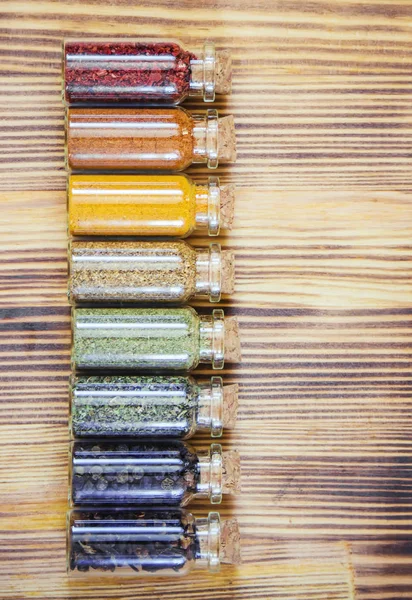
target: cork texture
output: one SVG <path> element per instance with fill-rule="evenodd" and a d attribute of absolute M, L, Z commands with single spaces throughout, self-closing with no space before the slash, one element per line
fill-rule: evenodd
<path fill-rule="evenodd" d="M 220 210 L 221 228 L 224 229 L 231 230 L 233 226 L 234 217 L 234 213 L 235 195 L 236 188 L 234 184 L 226 184 L 220 186 Z"/>
<path fill-rule="evenodd" d="M 225 250 L 221 252 L 221 293 L 223 294 L 230 295 L 234 293 L 235 287 L 235 259 L 233 251 Z"/>
<path fill-rule="evenodd" d="M 232 64 L 231 55 L 228 50 L 216 51 L 216 59 L 215 82 L 215 92 L 218 94 L 230 94 L 232 89 Z"/>
<path fill-rule="evenodd" d="M 220 549 L 220 562 L 224 564 L 232 564 L 236 565 L 241 563 L 241 543 L 239 526 L 237 519 L 229 519 L 221 522 Z"/>
<path fill-rule="evenodd" d="M 236 141 L 234 120 L 232 114 L 218 119 L 218 160 L 222 163 L 231 163 L 236 161 Z"/>
<path fill-rule="evenodd" d="M 236 317 L 226 317 L 225 322 L 225 353 L 224 357 L 225 361 L 231 363 L 231 362 L 236 363 L 240 362 L 241 358 L 241 347 L 239 333 L 239 326 L 238 321 Z"/>
<path fill-rule="evenodd" d="M 231 451 L 223 452 L 222 459 L 223 463 L 222 468 L 222 493 L 236 495 L 240 494 L 241 490 L 241 475 L 240 456 L 238 451 L 235 450 Z"/>
<path fill-rule="evenodd" d="M 223 391 L 223 427 L 229 429 L 234 428 L 237 420 L 239 387 L 238 384 L 233 384 L 224 386 Z"/>

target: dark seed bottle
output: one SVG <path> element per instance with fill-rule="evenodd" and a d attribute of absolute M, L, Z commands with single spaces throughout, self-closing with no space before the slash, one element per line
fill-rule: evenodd
<path fill-rule="evenodd" d="M 184 509 L 161 510 L 157 509 L 126 510 L 122 509 L 107 510 L 74 510 L 68 514 L 67 557 L 67 566 L 69 575 L 95 574 L 100 576 L 105 573 L 109 574 L 134 576 L 139 575 L 185 575 L 195 566 L 206 568 L 213 572 L 218 571 L 221 563 L 236 564 L 240 563 L 240 538 L 238 525 L 235 519 L 221 521 L 219 513 L 213 512 L 206 518 L 196 518 Z"/>
<path fill-rule="evenodd" d="M 212 437 L 220 437 L 224 427 L 229 429 L 235 426 L 238 401 L 238 384 L 224 386 L 221 377 L 212 377 L 209 381 L 199 382 L 192 377 L 174 376 L 165 377 L 159 376 L 113 375 L 111 376 L 72 376 L 70 382 L 70 404 L 71 408 L 70 423 L 71 435 L 78 438 L 123 437 L 143 438 L 152 437 L 179 438 L 191 438 L 196 431 L 209 432 Z"/>
<path fill-rule="evenodd" d="M 231 61 L 228 51 L 216 51 L 213 42 L 207 41 L 202 49 L 192 52 L 183 49 L 180 44 L 172 41 L 136 40 L 66 40 L 63 46 L 63 98 L 66 103 L 84 103 L 103 104 L 174 105 L 180 103 L 188 96 L 203 97 L 204 102 L 212 102 L 215 98 L 215 94 L 229 94 L 231 87 Z"/>
<path fill-rule="evenodd" d="M 70 502 L 74 505 L 148 505 L 186 506 L 193 498 L 209 498 L 212 504 L 221 503 L 222 494 L 235 494 L 239 492 L 240 457 L 236 451 L 222 452 L 221 444 L 212 444 L 207 451 L 198 451 L 183 442 L 140 442 L 123 440 L 119 442 L 89 442 L 77 441 L 72 444 L 69 464 L 71 468 L 69 476 Z"/>
<path fill-rule="evenodd" d="M 167 369 L 187 371 L 193 369 L 200 363 L 211 364 L 214 369 L 222 369 L 225 361 L 238 362 L 240 358 L 240 347 L 237 321 L 235 317 L 226 319 L 222 310 L 216 308 L 211 315 L 198 315 L 192 307 L 183 308 L 159 308 L 155 309 L 133 308 L 87 308 L 73 309 L 72 314 L 73 345 L 72 352 L 72 365 L 74 369 L 163 370 Z"/>

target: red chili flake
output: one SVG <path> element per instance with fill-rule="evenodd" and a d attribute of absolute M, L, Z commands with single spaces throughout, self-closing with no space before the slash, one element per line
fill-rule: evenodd
<path fill-rule="evenodd" d="M 89 42 L 66 42 L 64 51 L 65 71 L 65 99 L 70 104 L 91 102 L 95 103 L 177 104 L 185 98 L 189 91 L 191 76 L 191 60 L 196 59 L 195 55 L 182 49 L 177 43 L 100 42 Z"/>

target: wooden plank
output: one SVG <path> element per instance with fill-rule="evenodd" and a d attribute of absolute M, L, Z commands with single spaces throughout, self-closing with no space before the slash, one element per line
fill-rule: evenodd
<path fill-rule="evenodd" d="M 168 1 L 2 1 L 0 8 L 0 152 L 0 582 L 1 598 L 16 600 L 30 598 L 112 600 L 154 598 L 297 600 L 395 600 L 412 597 L 412 482 L 412 376 L 412 291 L 411 112 L 412 8 L 409 0 L 353 0 L 203 1 L 201 8 L 186 0 L 174 5 Z M 243 495 L 222 505 L 222 514 L 238 516 L 243 536 L 244 564 L 235 570 L 226 566 L 218 577 L 198 572 L 186 579 L 142 582 L 69 582 L 65 574 L 65 514 L 67 502 L 67 383 L 70 348 L 70 318 L 66 295 L 66 218 L 63 109 L 60 100 L 60 45 L 64 35 L 130 36 L 156 31 L 157 36 L 180 38 L 189 48 L 209 36 L 234 51 L 234 94 L 217 108 L 235 113 L 239 151 L 237 165 L 218 171 L 224 180 L 235 180 L 239 188 L 235 229 L 219 241 L 236 252 L 237 294 L 222 306 L 240 319 L 243 348 L 243 364 L 224 373 L 227 380 L 241 383 L 238 427 L 223 439 L 224 448 L 240 447 L 243 465 Z M 192 512 L 205 515 L 209 506 L 196 502 Z M 193 441 L 201 448 L 209 441 L 202 435 Z M 197 180 L 207 173 L 198 168 L 190 170 Z M 210 311 L 210 306 L 198 302 L 199 310 Z M 208 241 L 196 235 L 194 244 Z"/>
<path fill-rule="evenodd" d="M 357 190 L 363 188 L 378 190 L 410 190 L 412 122 L 410 101 L 411 87 L 411 8 L 409 0 L 390 2 L 333 0 L 305 3 L 304 9 L 296 1 L 258 2 L 239 0 L 230 4 L 208 0 L 195 11 L 190 1 L 174 5 L 166 1 L 156 3 L 157 9 L 153 11 L 153 2 L 134 3 L 127 0 L 103 3 L 2 0 L 3 26 L 0 30 L 2 109 L 5 117 L 0 124 L 0 146 L 3 156 L 0 166 L 2 189 L 63 189 L 65 185 L 63 158 L 64 133 L 60 98 L 61 42 L 63 36 L 76 35 L 110 36 L 114 34 L 128 36 L 155 31 L 158 36 L 179 37 L 190 47 L 209 35 L 232 50 L 234 57 L 234 87 L 232 96 L 216 106 L 235 115 L 238 135 L 239 162 L 224 174 L 241 185 L 257 188 Z"/>

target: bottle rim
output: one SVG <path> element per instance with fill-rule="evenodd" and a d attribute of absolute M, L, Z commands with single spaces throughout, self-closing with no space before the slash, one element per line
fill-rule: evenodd
<path fill-rule="evenodd" d="M 224 311 L 221 309 L 214 309 L 212 314 L 213 322 L 213 336 L 212 347 L 213 349 L 212 366 L 215 369 L 222 369 L 224 366 L 225 340 L 225 328 Z"/>
<path fill-rule="evenodd" d="M 203 98 L 205 102 L 213 102 L 215 99 L 215 90 L 216 68 L 216 55 L 215 44 L 210 41 L 205 41 L 203 48 Z"/>

